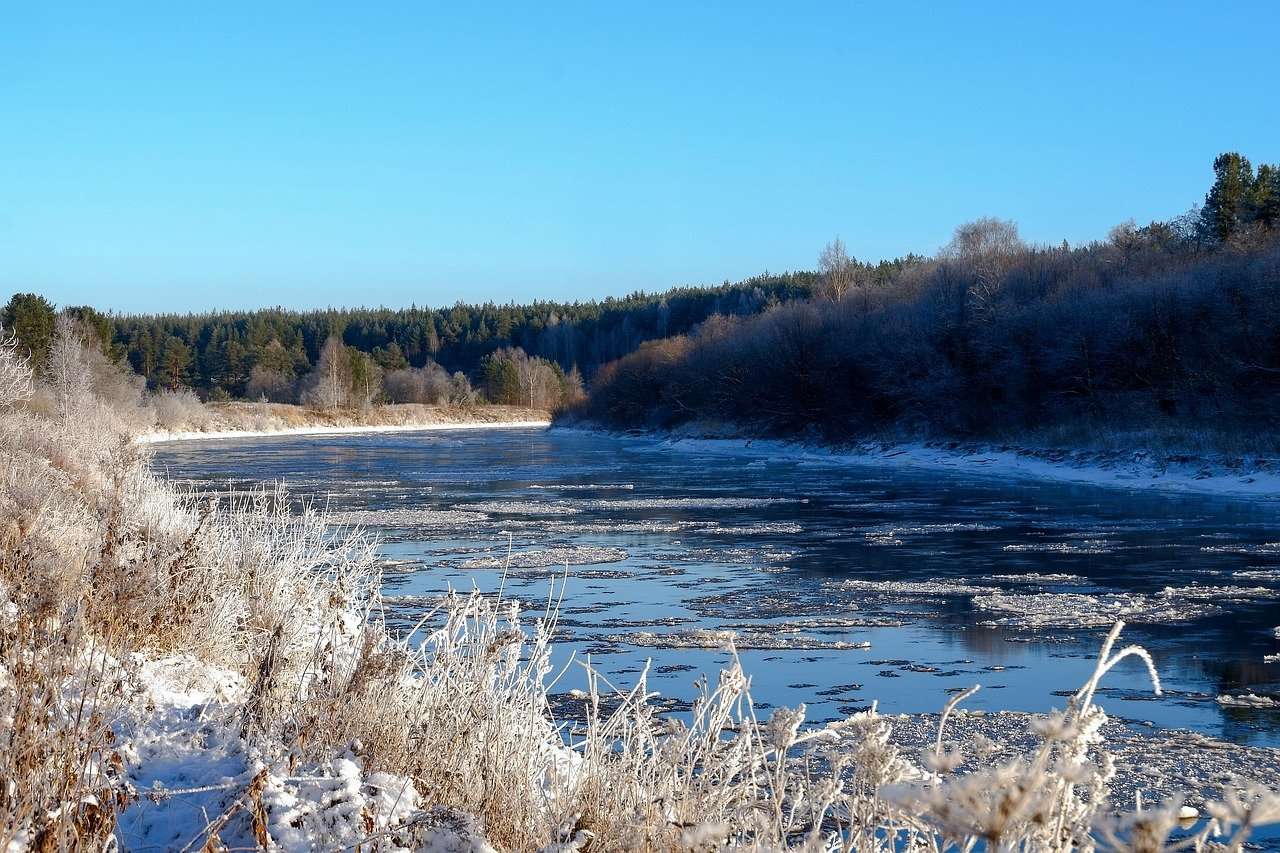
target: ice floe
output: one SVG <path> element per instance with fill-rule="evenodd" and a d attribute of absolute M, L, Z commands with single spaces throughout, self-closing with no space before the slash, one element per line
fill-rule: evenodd
<path fill-rule="evenodd" d="M 628 558 L 627 552 L 617 548 L 589 546 L 555 546 L 547 548 L 513 552 L 509 556 L 504 552 L 465 560 L 460 564 L 463 569 L 500 569 L 508 565 L 513 568 L 535 568 L 571 565 L 589 565 L 619 562 Z"/>
<path fill-rule="evenodd" d="M 1176 590 L 1166 590 L 1156 595 L 1137 593 L 1113 593 L 1093 595 L 1080 593 L 1048 593 L 1014 594 L 1000 592 L 974 597 L 973 602 L 977 609 L 1004 615 L 982 623 L 989 626 L 1035 629 L 1054 627 L 1081 628 L 1104 628 L 1121 619 L 1131 622 L 1154 624 L 1188 622 L 1220 611 L 1219 607 L 1209 602 L 1212 596 L 1180 596 Z"/>
<path fill-rule="evenodd" d="M 513 500 L 491 500 L 464 505 L 467 510 L 504 515 L 530 515 L 537 516 L 578 514 L 581 510 L 577 507 L 560 502 L 525 501 Z"/>
<path fill-rule="evenodd" d="M 1004 546 L 1002 550 L 1006 552 L 1023 553 L 1027 552 L 1093 555 L 1111 553 L 1115 546 L 1114 541 L 1103 539 L 1082 539 L 1072 541 L 1012 544 Z"/>
<path fill-rule="evenodd" d="M 695 648 L 718 649 L 727 647 L 732 643 L 737 649 L 786 650 L 840 650 L 869 649 L 871 644 L 865 640 L 857 642 L 826 640 L 771 629 L 748 631 L 696 629 L 666 633 L 637 632 L 604 638 L 609 642 L 652 648 Z"/>
<path fill-rule="evenodd" d="M 489 516 L 482 512 L 474 511 L 452 510 L 416 509 L 383 509 L 351 510 L 331 513 L 330 518 L 337 525 L 396 528 L 453 527 L 478 524 L 489 520 Z"/>
<path fill-rule="evenodd" d="M 1218 704 L 1228 707 L 1235 707 L 1265 709 L 1280 709 L 1280 700 L 1273 697 L 1250 693 L 1233 696 L 1224 694 L 1217 697 Z"/>

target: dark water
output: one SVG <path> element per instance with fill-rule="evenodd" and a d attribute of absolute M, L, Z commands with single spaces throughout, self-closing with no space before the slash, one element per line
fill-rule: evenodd
<path fill-rule="evenodd" d="M 727 653 L 693 631 L 735 629 L 743 638 L 741 655 L 761 705 L 809 705 L 811 719 L 829 719 L 878 702 L 886 712 L 937 711 L 952 691 L 981 683 L 967 707 L 1042 712 L 1086 680 L 1107 622 L 1120 606 L 1134 612 L 1125 636 L 1153 651 L 1166 692 L 1156 700 L 1141 666 L 1122 666 L 1109 676 L 1100 697 L 1110 714 L 1163 727 L 1191 728 L 1243 744 L 1280 745 L 1280 708 L 1244 709 L 1220 705 L 1219 695 L 1280 695 L 1280 665 L 1263 659 L 1280 651 L 1280 503 L 1128 491 L 775 459 L 702 455 L 647 440 L 545 430 L 497 430 L 210 441 L 160 445 L 155 466 L 208 488 L 278 480 L 338 511 L 372 511 L 356 517 L 383 535 L 388 603 L 398 625 L 410 625 L 446 587 L 497 589 L 510 534 L 515 554 L 505 593 L 542 608 L 552 575 L 567 575 L 557 659 L 588 656 L 618 686 L 630 685 L 649 658 L 653 685 L 678 709 L 699 672 L 719 670 Z M 671 648 L 662 635 L 705 644 L 710 648 Z M 420 510 L 465 510 L 463 516 L 404 516 Z M 580 671 L 572 666 L 556 689 L 580 686 Z"/>

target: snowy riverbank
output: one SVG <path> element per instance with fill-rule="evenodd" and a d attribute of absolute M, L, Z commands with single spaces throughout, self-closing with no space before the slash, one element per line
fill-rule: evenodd
<path fill-rule="evenodd" d="M 1031 479 L 1117 488 L 1208 494 L 1265 499 L 1280 499 L 1280 459 L 1216 459 L 1200 455 L 1160 453 L 1138 449 L 1127 451 L 1058 450 L 943 442 L 869 442 L 840 446 L 806 442 L 740 437 L 718 437 L 714 432 L 640 433 L 660 441 L 671 450 L 759 460 L 786 460 L 803 464 L 859 465 L 947 471 L 962 475 Z M 579 424 L 554 428 L 592 430 Z M 614 433 L 635 438 L 635 433 Z"/>
<path fill-rule="evenodd" d="M 549 420 L 518 420 L 514 421 L 471 421 L 386 425 L 355 425 L 284 427 L 278 429 L 153 432 L 137 436 L 134 442 L 144 444 L 177 441 L 231 439 L 282 436 L 316 436 L 357 434 L 517 428 L 536 428 L 549 426 Z"/>

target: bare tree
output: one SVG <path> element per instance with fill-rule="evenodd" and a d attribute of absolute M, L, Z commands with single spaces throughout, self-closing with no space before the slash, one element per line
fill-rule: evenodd
<path fill-rule="evenodd" d="M 942 257 L 956 261 L 971 272 L 973 277 L 967 291 L 969 303 L 978 317 L 988 318 L 1005 275 L 1017 254 L 1027 249 L 1026 244 L 1021 239 L 1015 222 L 991 217 L 983 217 L 956 227 L 952 240 L 940 251 Z"/>
<path fill-rule="evenodd" d="M 315 367 L 308 378 L 308 387 L 304 397 L 304 402 L 330 409 L 336 409 L 347 405 L 351 395 L 352 379 L 351 362 L 345 347 L 337 337 L 331 335 L 326 341 L 320 353 Z"/>
<path fill-rule="evenodd" d="M 20 401 L 28 399 L 33 391 L 33 373 L 28 360 L 22 352 L 20 343 L 15 335 L 0 328 L 0 408 L 6 408 Z"/>
<path fill-rule="evenodd" d="M 856 261 L 849 256 L 841 239 L 837 237 L 827 244 L 819 255 L 819 266 L 822 276 L 818 289 L 818 295 L 832 302 L 839 302 L 855 286 L 857 266 Z"/>
<path fill-rule="evenodd" d="M 87 347 L 81 335 L 79 324 L 70 315 L 62 314 L 56 319 L 54 337 L 50 353 L 48 367 L 48 383 L 53 394 L 60 420 L 65 423 L 69 422 L 92 395 L 92 373 L 86 351 Z"/>

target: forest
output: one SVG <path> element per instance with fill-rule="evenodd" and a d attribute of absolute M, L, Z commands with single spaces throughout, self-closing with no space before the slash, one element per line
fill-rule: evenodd
<path fill-rule="evenodd" d="M 884 437 L 1015 439 L 1040 436 L 1063 446 L 1087 446 L 1120 434 L 1179 446 L 1274 452 L 1280 415 L 1280 169 L 1231 152 L 1215 158 L 1213 183 L 1202 205 L 1170 221 L 1118 224 L 1105 239 L 1084 245 L 1035 246 L 1022 241 L 1015 223 L 987 217 L 961 226 L 936 256 L 903 264 L 885 279 L 872 279 L 836 240 L 823 251 L 813 297 L 770 307 L 754 316 L 714 316 L 690 332 L 643 343 L 635 352 L 600 367 L 577 416 L 613 427 L 667 429 L 690 423 L 723 424 L 758 435 L 809 436 L 832 442 Z"/>
<path fill-rule="evenodd" d="M 1280 398 L 1280 168 L 1228 152 L 1215 158 L 1213 182 L 1202 204 L 1169 221 L 1116 225 L 1106 239 L 1082 245 L 1032 245 L 1022 240 L 1014 222 L 988 217 L 961 226 L 939 252 L 871 263 L 852 258 L 838 238 L 821 251 L 817 270 L 761 275 L 741 282 L 584 302 L 296 311 L 282 309 L 178 315 L 113 315 L 80 305 L 61 309 L 111 362 L 128 366 L 152 391 L 211 400 L 247 399 L 349 409 L 384 403 L 468 404 L 486 402 L 542 408 L 616 428 L 670 428 L 689 422 L 729 423 L 753 433 L 841 440 L 885 434 L 996 438 L 1050 431 L 1068 445 L 1095 437 L 1099 429 L 1171 433 L 1181 443 L 1247 438 L 1248 449 L 1271 449 Z M 59 311 L 38 294 L 19 293 L 0 312 L 0 319 L 38 370 L 49 358 Z"/>
<path fill-rule="evenodd" d="M 125 362 L 155 390 L 193 389 L 204 400 L 246 399 L 351 406 L 374 402 L 464 403 L 481 397 L 493 402 L 554 408 L 575 395 L 584 374 L 635 349 L 643 341 L 688 332 L 710 317 L 754 314 L 772 305 L 810 295 L 817 277 L 810 272 L 758 276 L 736 284 L 677 288 L 658 294 L 639 293 L 598 302 L 456 305 L 448 308 L 285 310 L 233 311 L 202 314 L 106 315 L 88 307 L 65 308 L 93 331 L 113 360 Z M 36 294 L 16 294 L 0 316 L 5 328 L 13 329 L 38 364 L 52 344 L 55 307 Z M 881 276 L 893 265 L 880 264 Z"/>

